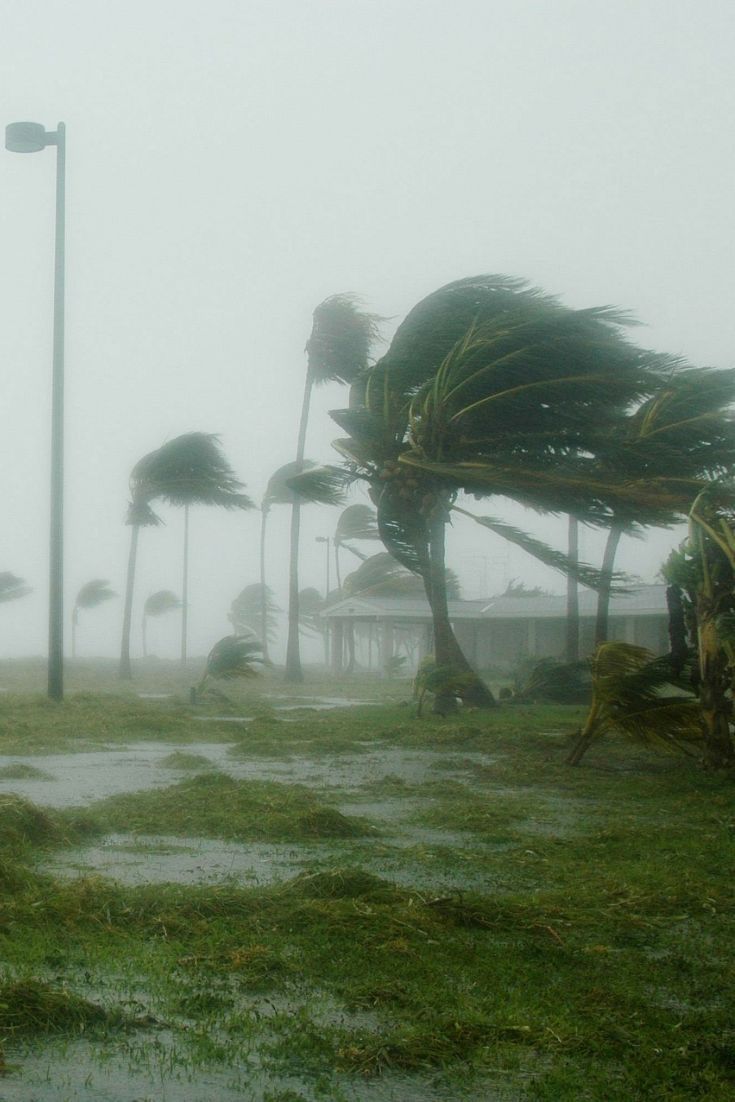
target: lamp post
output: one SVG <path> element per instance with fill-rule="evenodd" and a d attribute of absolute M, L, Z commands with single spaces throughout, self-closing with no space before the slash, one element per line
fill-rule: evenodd
<path fill-rule="evenodd" d="M 7 125 L 5 144 L 9 151 L 19 153 L 39 152 L 48 146 L 57 146 L 55 247 L 54 266 L 53 358 L 52 379 L 50 545 L 48 696 L 55 700 L 63 700 L 63 479 L 64 369 L 65 163 L 66 140 L 64 123 L 59 123 L 55 131 L 46 131 L 42 124 L 30 122 L 18 122 Z"/>

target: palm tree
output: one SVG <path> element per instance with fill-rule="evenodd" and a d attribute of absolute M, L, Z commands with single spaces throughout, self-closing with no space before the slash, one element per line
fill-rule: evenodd
<path fill-rule="evenodd" d="M 79 610 L 93 608 L 104 602 L 118 595 L 110 588 L 108 580 L 100 579 L 94 579 L 81 587 L 76 597 L 72 614 L 72 657 L 76 658 L 76 631 L 78 624 Z"/>
<path fill-rule="evenodd" d="M 335 381 L 350 384 L 367 368 L 372 347 L 378 336 L 379 317 L 360 310 L 357 299 L 352 294 L 338 294 L 325 299 L 314 311 L 312 331 L 306 345 L 307 367 L 303 400 L 297 440 L 296 463 L 303 463 L 305 452 L 309 410 L 313 386 Z M 299 634 L 299 614 L 298 551 L 300 528 L 300 503 L 297 499 L 292 506 L 290 541 L 288 632 L 286 663 L 286 677 L 288 681 L 303 682 L 300 657 Z"/>
<path fill-rule="evenodd" d="M 254 583 L 245 587 L 233 601 L 228 617 L 237 635 L 243 636 L 250 631 L 260 639 L 264 664 L 271 664 L 267 654 L 267 644 L 276 638 L 277 613 L 281 611 L 275 601 L 273 591 L 261 583 Z M 263 618 L 263 609 L 265 609 L 265 625 Z"/>
<path fill-rule="evenodd" d="M 126 578 L 119 674 L 119 678 L 127 680 L 132 680 L 132 669 L 130 657 L 130 643 L 132 624 L 132 611 L 139 536 L 141 527 L 151 527 L 160 525 L 162 521 L 152 509 L 146 496 L 145 487 L 134 478 L 135 467 L 130 480 L 131 497 L 126 516 L 126 524 L 130 526 L 131 532 Z"/>
<path fill-rule="evenodd" d="M 161 520 L 150 509 L 150 501 L 161 500 L 173 506 L 185 507 L 183 563 L 181 663 L 185 665 L 187 654 L 189 509 L 192 504 L 214 505 L 228 509 L 247 509 L 255 507 L 250 498 L 242 492 L 243 485 L 235 476 L 221 449 L 217 435 L 196 432 L 180 435 L 144 457 L 134 466 L 131 476 L 131 506 L 128 523 L 133 525 L 127 584 L 120 676 L 131 678 L 129 646 L 137 535 L 142 524 L 158 524 Z"/>
<path fill-rule="evenodd" d="M 698 482 L 727 475 L 735 463 L 735 428 L 730 411 L 735 395 L 735 370 L 693 369 L 677 358 L 660 356 L 652 364 L 660 377 L 654 393 L 617 426 L 610 441 L 601 443 L 598 458 L 602 472 L 610 471 L 628 478 L 659 478 L 672 471 Z M 639 535 L 645 526 L 669 526 L 681 518 L 681 509 L 656 506 L 630 508 L 619 502 L 607 522 L 608 534 L 601 567 L 602 584 L 599 589 L 595 636 L 596 645 L 607 641 L 609 608 L 615 558 L 622 534 Z M 696 488 L 689 500 L 690 505 L 696 495 Z"/>
<path fill-rule="evenodd" d="M 488 275 L 447 285 L 417 305 L 399 328 L 386 355 L 355 386 L 350 409 L 332 413 L 349 438 L 335 443 L 352 469 L 369 482 L 383 542 L 395 557 L 422 577 L 433 614 L 436 664 L 472 672 L 451 630 L 446 607 L 444 529 L 453 509 L 505 536 L 533 554 L 566 570 L 575 569 L 567 557 L 494 517 L 477 517 L 456 503 L 460 490 L 477 497 L 501 496 L 543 512 L 564 512 L 601 524 L 615 506 L 680 506 L 685 496 L 683 484 L 670 477 L 633 481 L 611 472 L 601 473 L 594 456 L 623 413 L 656 389 L 655 357 L 624 341 L 621 331 L 629 319 L 610 308 L 572 310 L 520 281 Z M 485 685 L 468 677 L 465 698 L 482 705 L 495 703 Z M 452 708 L 454 700 L 437 698 L 435 709 Z M 576 566 L 591 582 L 594 572 Z"/>
<path fill-rule="evenodd" d="M 339 553 L 341 547 L 345 548 L 358 558 L 364 561 L 368 557 L 356 548 L 351 545 L 353 541 L 358 540 L 380 541 L 380 536 L 377 524 L 377 517 L 374 509 L 365 504 L 353 504 L 343 510 L 338 519 L 333 538 L 337 584 L 339 590 L 342 586 Z"/>
<path fill-rule="evenodd" d="M 263 640 L 265 663 L 270 664 L 267 647 L 268 625 L 268 612 L 266 596 L 269 591 L 266 582 L 266 526 L 272 505 L 287 504 L 293 507 L 308 503 L 335 505 L 342 503 L 344 496 L 344 479 L 333 475 L 330 470 L 319 466 L 311 460 L 303 459 L 299 461 L 290 462 L 278 468 L 270 477 L 261 504 L 260 568 L 261 588 L 261 625 L 259 634 Z"/>
<path fill-rule="evenodd" d="M 13 600 L 21 598 L 32 592 L 32 587 L 28 586 L 24 580 L 10 572 L 0 572 L 0 603 L 4 603 Z"/>
<path fill-rule="evenodd" d="M 678 600 L 669 603 L 679 607 L 681 618 L 687 627 L 697 660 L 696 687 L 701 707 L 706 763 L 713 768 L 731 767 L 735 760 L 735 748 L 732 735 L 732 697 L 735 684 L 735 494 L 732 485 L 711 483 L 696 499 L 690 512 L 688 538 L 679 550 L 672 553 L 664 568 L 664 575 Z M 672 652 L 681 651 L 672 632 Z"/>
<path fill-rule="evenodd" d="M 259 642 L 248 637 L 231 635 L 222 638 L 211 650 L 208 656 L 203 674 L 199 682 L 191 691 L 191 703 L 196 703 L 197 697 L 203 693 L 210 678 L 230 680 L 255 677 L 259 672 L 259 665 L 262 661 L 262 654 Z"/>
<path fill-rule="evenodd" d="M 170 590 L 163 589 L 155 592 L 146 599 L 144 606 L 141 626 L 142 630 L 142 641 L 143 657 L 147 657 L 147 621 L 149 617 L 158 617 L 181 608 L 181 600 Z"/>

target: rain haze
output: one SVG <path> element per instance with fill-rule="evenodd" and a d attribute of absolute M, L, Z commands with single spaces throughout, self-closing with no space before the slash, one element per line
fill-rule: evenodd
<path fill-rule="evenodd" d="M 25 119 L 68 128 L 67 233 L 66 604 L 89 578 L 104 577 L 122 595 L 129 531 L 124 525 L 130 468 L 144 454 L 185 431 L 216 432 L 235 470 L 257 503 L 273 470 L 293 459 L 312 311 L 327 295 L 349 291 L 386 319 L 385 338 L 418 299 L 451 280 L 486 271 L 524 277 L 576 307 L 611 303 L 631 310 L 643 324 L 637 342 L 705 365 L 732 367 L 735 330 L 733 307 L 733 56 L 735 17 L 730 0 L 547 0 L 536 2 L 377 0 L 176 1 L 4 0 L 0 52 L 4 123 Z M 46 646 L 54 153 L 24 157 L 0 154 L 0 243 L 3 539 L 0 567 L 26 578 L 34 593 L 2 608 L 1 655 L 43 654 Z M 201 654 L 228 631 L 229 604 L 244 586 L 258 580 L 258 513 L 192 512 L 190 653 Z M 498 593 L 512 577 L 561 592 L 564 580 L 484 533 L 455 525 L 447 553 L 468 597 Z M 166 526 L 141 534 L 136 607 L 154 589 L 181 589 L 182 510 L 163 509 Z M 333 533 L 337 511 L 311 507 L 303 511 L 301 585 L 325 588 L 325 550 L 314 538 Z M 346 404 L 346 390 L 331 384 L 316 393 L 306 449 L 310 459 L 334 461 L 330 441 L 339 434 L 327 411 Z M 659 533 L 644 543 L 624 539 L 617 564 L 651 582 L 679 533 Z M 120 646 L 120 599 L 85 618 L 79 653 L 113 655 Z M 288 509 L 273 509 L 267 580 L 286 607 Z M 563 546 L 565 523 L 494 503 L 487 508 Z M 152 650 L 176 654 L 176 623 L 157 624 Z M 581 556 L 599 562 L 600 538 L 585 534 Z"/>

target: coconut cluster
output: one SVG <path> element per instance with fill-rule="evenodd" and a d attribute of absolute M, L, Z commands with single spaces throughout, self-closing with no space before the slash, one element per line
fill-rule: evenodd
<path fill-rule="evenodd" d="M 451 495 L 444 486 L 411 466 L 395 461 L 386 461 L 378 474 L 378 478 L 385 483 L 390 483 L 391 493 L 423 516 L 434 519 L 448 514 Z"/>

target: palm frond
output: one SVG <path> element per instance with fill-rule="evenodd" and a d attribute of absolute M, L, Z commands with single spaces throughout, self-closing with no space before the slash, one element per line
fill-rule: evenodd
<path fill-rule="evenodd" d="M 589 715 L 569 759 L 570 764 L 577 764 L 592 741 L 612 730 L 664 749 L 688 752 L 687 743 L 701 741 L 703 734 L 702 710 L 698 701 L 683 693 L 684 689 L 668 656 L 656 658 L 643 647 L 617 642 L 601 644 L 591 662 L 593 696 Z M 672 686 L 678 690 L 672 695 Z"/>
<path fill-rule="evenodd" d="M 287 480 L 287 487 L 299 502 L 328 505 L 339 505 L 344 503 L 347 489 L 353 479 L 351 473 L 339 467 L 325 465 L 303 470 Z"/>
<path fill-rule="evenodd" d="M 376 513 L 370 506 L 363 504 L 354 504 L 344 509 L 338 519 L 334 535 L 334 542 L 336 546 L 340 546 L 348 541 L 359 540 L 380 540 L 380 535 L 378 530 Z"/>
<path fill-rule="evenodd" d="M 379 339 L 379 324 L 384 319 L 360 309 L 359 300 L 354 294 L 345 293 L 333 295 L 326 299 L 314 310 L 312 331 L 306 346 L 309 374 L 313 382 L 319 384 L 329 381 L 352 382 L 368 365 L 373 344 Z"/>
<path fill-rule="evenodd" d="M 133 501 L 149 502 L 159 498 L 175 506 L 194 504 L 214 505 L 229 509 L 254 509 L 253 501 L 243 492 L 243 484 L 237 479 L 220 446 L 218 437 L 214 434 L 194 432 L 175 437 L 137 462 L 131 474 L 131 492 Z"/>
<path fill-rule="evenodd" d="M 131 526 L 146 527 L 161 526 L 164 522 L 153 510 L 148 502 L 141 497 L 138 497 L 129 502 L 126 514 L 125 523 Z"/>
<path fill-rule="evenodd" d="M 151 616 L 156 617 L 181 608 L 181 601 L 173 591 L 164 589 L 155 592 L 148 597 L 144 604 L 144 616 Z"/>
<path fill-rule="evenodd" d="M 526 532 L 493 516 L 478 516 L 454 504 L 451 510 L 471 519 L 507 541 L 519 547 L 537 560 L 592 589 L 603 589 L 606 583 L 600 571 L 590 565 L 571 558 L 567 555 Z M 622 593 L 630 591 L 617 583 L 613 588 L 613 592 Z M 616 575 L 618 583 L 622 580 L 621 575 Z"/>
<path fill-rule="evenodd" d="M 110 587 L 109 581 L 104 579 L 94 579 L 82 586 L 77 594 L 74 607 L 80 609 L 93 608 L 107 600 L 118 596 Z"/>
<path fill-rule="evenodd" d="M 201 684 L 208 678 L 226 679 L 243 678 L 250 678 L 257 675 L 259 665 L 262 661 L 262 648 L 259 642 L 250 637 L 243 637 L 235 635 L 230 635 L 223 638 L 213 647 L 208 656 Z"/>
<path fill-rule="evenodd" d="M 28 586 L 23 579 L 15 575 L 11 572 L 0 572 L 0 603 L 4 603 L 13 600 L 21 598 L 32 592 L 32 587 Z"/>

